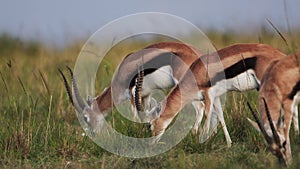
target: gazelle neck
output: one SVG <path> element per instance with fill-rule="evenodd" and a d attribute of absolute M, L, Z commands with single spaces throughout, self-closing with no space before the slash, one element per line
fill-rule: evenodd
<path fill-rule="evenodd" d="M 101 113 L 104 113 L 111 110 L 113 106 L 113 104 L 111 92 L 111 86 L 110 86 L 102 92 L 102 94 L 97 97 L 95 102 L 96 102 Z"/>

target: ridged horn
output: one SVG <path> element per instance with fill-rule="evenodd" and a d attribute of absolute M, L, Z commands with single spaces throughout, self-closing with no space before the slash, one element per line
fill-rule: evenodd
<path fill-rule="evenodd" d="M 72 92 L 70 87 L 67 81 L 65 76 L 61 70 L 62 69 L 58 69 L 59 72 L 63 79 L 64 85 L 67 91 L 67 92 L 69 99 L 73 106 L 74 106 L 74 102 L 72 96 Z"/>
<path fill-rule="evenodd" d="M 75 108 L 76 110 L 80 112 L 81 111 L 83 110 L 76 104 L 74 102 L 72 95 L 72 91 L 67 80 L 65 76 L 61 70 L 62 69 L 58 69 L 59 72 L 62 77 L 64 84 L 65 87 L 67 91 L 68 97 L 71 103 Z"/>
<path fill-rule="evenodd" d="M 134 98 L 137 111 L 139 112 L 143 110 L 143 107 L 141 102 L 142 102 L 141 94 L 142 92 L 142 87 L 144 75 L 144 72 L 143 67 L 141 71 L 138 69 L 138 77 L 137 75 L 135 86 L 136 86 Z"/>
<path fill-rule="evenodd" d="M 79 106 L 83 111 L 85 107 L 85 104 L 79 93 L 79 91 L 77 85 L 76 80 L 72 71 L 70 67 L 66 66 L 70 73 L 71 77 L 72 84 L 75 97 L 76 100 Z"/>
<path fill-rule="evenodd" d="M 262 123 L 259 119 L 257 115 L 252 108 L 249 102 L 247 100 L 247 105 L 249 108 L 256 122 L 257 123 L 260 130 L 267 142 L 269 144 L 273 143 L 273 139 L 268 135 L 265 129 L 262 124 Z"/>
<path fill-rule="evenodd" d="M 265 98 L 263 98 L 263 100 L 266 112 L 270 127 L 271 127 L 272 132 L 275 142 L 275 143 L 280 144 L 280 139 L 278 134 L 276 130 L 270 114 L 267 104 L 265 100 Z"/>

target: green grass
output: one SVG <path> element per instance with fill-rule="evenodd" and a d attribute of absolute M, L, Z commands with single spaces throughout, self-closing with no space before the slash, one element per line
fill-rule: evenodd
<path fill-rule="evenodd" d="M 236 93 L 228 93 L 226 103 L 224 108 L 226 121 L 233 143 L 232 147 L 228 149 L 221 128 L 218 128 L 218 133 L 203 144 L 198 144 L 196 138 L 191 133 L 175 147 L 166 153 L 149 158 L 141 159 L 133 159 L 116 156 L 104 150 L 93 142 L 87 137 L 82 136 L 83 131 L 78 121 L 73 108 L 69 102 L 61 79 L 56 68 L 62 68 L 66 65 L 73 67 L 83 43 L 79 42 L 61 49 L 50 48 L 38 42 L 26 42 L 3 33 L 0 37 L 0 100 L 0 168 L 58 168 L 169 168 L 279 168 L 276 158 L 267 151 L 262 138 L 247 122 L 246 117 L 252 117 L 245 103 L 248 99 L 254 106 L 256 102 L 257 92 L 253 91 L 243 95 Z M 256 36 L 244 34 L 226 33 L 210 32 L 206 33 L 218 49 L 234 43 L 243 42 L 262 42 L 273 45 L 285 52 L 289 51 L 288 47 L 277 34 L 263 31 Z M 125 134 L 148 136 L 150 132 L 143 126 L 131 123 L 115 112 L 106 119 L 119 131 Z M 102 75 L 101 83 L 97 80 L 97 93 L 101 93 L 102 89 L 109 84 L 112 75 L 117 64 L 112 60 L 106 59 L 98 73 Z M 297 168 L 300 164 L 300 136 L 295 136 L 291 128 L 291 140 L 294 163 L 290 168 Z M 120 54 L 120 58 L 125 57 L 121 54 L 139 49 L 149 42 L 137 42 L 130 46 L 125 44 L 113 50 L 110 55 Z M 294 39 L 294 43 L 299 45 L 300 39 Z M 156 39 L 152 41 L 159 41 L 162 39 Z"/>

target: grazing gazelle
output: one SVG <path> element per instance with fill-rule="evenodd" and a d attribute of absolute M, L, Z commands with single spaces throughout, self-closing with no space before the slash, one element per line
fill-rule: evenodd
<path fill-rule="evenodd" d="M 268 45 L 262 44 L 237 44 L 222 49 L 214 53 L 202 56 L 193 63 L 190 67 L 192 74 L 186 74 L 161 103 L 161 111 L 158 113 L 159 117 L 152 122 L 152 134 L 159 140 L 165 130 L 179 111 L 188 103 L 192 101 L 201 101 L 205 100 L 206 125 L 204 130 L 208 130 L 210 121 L 210 117 L 213 107 L 213 103 L 216 107 L 216 112 L 221 124 L 226 137 L 227 145 L 231 147 L 231 140 L 226 127 L 221 106 L 220 103 L 219 96 L 229 91 L 244 91 L 252 89 L 259 88 L 263 74 L 270 63 L 287 55 Z M 192 90 L 191 82 L 194 78 L 198 87 L 194 90 Z M 224 69 L 218 68 L 216 63 L 219 59 Z M 197 123 L 202 119 L 197 117 Z M 225 77 L 221 75 L 224 73 Z M 210 78 L 206 75 L 209 74 Z"/>
<path fill-rule="evenodd" d="M 255 128 L 262 133 L 266 141 L 269 150 L 273 154 L 278 158 L 280 162 L 286 164 L 290 164 L 292 160 L 291 148 L 290 145 L 289 132 L 291 123 L 295 109 L 298 105 L 300 97 L 300 65 L 299 67 L 300 52 L 290 55 L 280 60 L 275 62 L 269 67 L 264 75 L 262 80 L 262 84 L 259 93 L 259 109 L 262 120 L 261 122 L 250 107 L 250 109 L 254 116 L 256 121 L 256 124 L 253 120 L 248 119 Z"/>
<path fill-rule="evenodd" d="M 71 73 L 74 95 L 74 101 L 71 93 L 71 89 L 65 77 L 61 71 L 60 72 L 62 76 L 70 99 L 73 105 L 81 114 L 86 122 L 93 131 L 98 131 L 102 125 L 104 116 L 111 111 L 112 107 L 130 98 L 131 100 L 133 111 L 135 111 L 135 103 L 133 95 L 135 90 L 135 81 L 139 72 L 139 66 L 143 65 L 144 78 L 144 82 L 142 86 L 142 101 L 141 105 L 152 104 L 154 99 L 150 99 L 151 90 L 158 89 L 163 89 L 173 87 L 177 81 L 181 78 L 192 63 L 195 60 L 202 55 L 202 52 L 198 49 L 189 45 L 175 42 L 161 42 L 149 46 L 137 52 L 131 54 L 124 58 L 124 59 L 118 68 L 118 71 L 114 77 L 111 85 L 102 92 L 102 94 L 93 99 L 88 100 L 86 104 L 80 96 L 77 87 L 72 71 L 69 69 Z M 152 83 L 147 83 L 147 81 Z"/>

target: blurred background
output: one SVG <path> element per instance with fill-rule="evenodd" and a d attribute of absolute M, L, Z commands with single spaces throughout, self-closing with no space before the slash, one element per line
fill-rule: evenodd
<path fill-rule="evenodd" d="M 228 31 L 243 32 L 259 32 L 262 27 L 269 27 L 267 20 L 268 19 L 281 30 L 285 31 L 289 29 L 296 30 L 300 27 L 299 11 L 300 1 L 296 0 L 266 0 L 262 1 L 258 0 L 247 1 L 235 0 L 220 1 L 214 0 L 191 0 L 187 2 L 178 0 L 168 1 L 160 1 L 156 0 L 150 1 L 140 1 L 136 0 L 126 1 L 119 1 L 115 0 L 109 1 L 102 1 L 92 0 L 87 2 L 83 1 L 61 1 L 57 0 L 49 1 L 30 0 L 26 1 L 19 1 L 13 0 L 11 1 L 2 1 L 0 8 L 0 33 L 7 33 L 21 38 L 39 40 L 48 43 L 63 45 L 79 38 L 85 39 L 100 28 L 109 22 L 123 16 L 140 12 L 160 12 L 169 13 L 184 18 L 197 26 L 204 31 L 214 30 L 224 32 Z M 132 25 L 135 26 L 144 26 L 142 25 Z"/>

